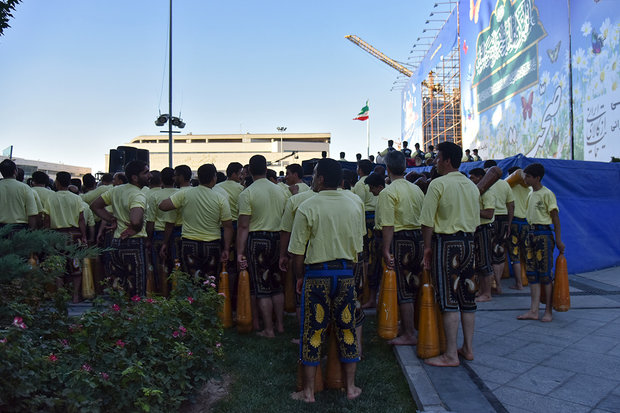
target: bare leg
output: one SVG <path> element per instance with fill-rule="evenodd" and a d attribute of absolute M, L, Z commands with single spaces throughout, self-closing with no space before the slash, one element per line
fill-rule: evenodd
<path fill-rule="evenodd" d="M 273 296 L 272 297 L 273 309 L 275 313 L 276 323 L 276 329 L 278 333 L 283 333 L 284 331 L 283 319 L 284 315 L 284 294 L 280 293 Z"/>
<path fill-rule="evenodd" d="M 71 278 L 73 278 L 73 300 L 72 298 L 73 303 L 79 303 L 80 300 L 79 300 L 81 288 L 82 276 L 80 273 L 79 275 L 75 275 Z"/>
<path fill-rule="evenodd" d="M 545 312 L 542 319 L 540 320 L 543 322 L 551 322 L 553 317 L 552 314 L 552 291 L 553 285 L 554 284 L 550 283 L 549 284 L 543 285 L 542 290 L 543 289 L 542 293 L 544 293 L 546 298 L 546 305 Z"/>
<path fill-rule="evenodd" d="M 464 339 L 462 347 L 458 349 L 458 353 L 467 360 L 471 361 L 474 359 L 473 346 L 473 338 L 475 326 L 475 312 L 461 312 L 461 324 L 463 329 L 463 333 Z"/>
<path fill-rule="evenodd" d="M 484 302 L 491 301 L 491 276 L 479 276 L 480 291 L 480 295 L 476 298 L 476 302 Z"/>
<path fill-rule="evenodd" d="M 263 319 L 264 327 L 263 331 L 259 331 L 258 335 L 265 337 L 271 338 L 275 337 L 274 331 L 272 314 L 273 310 L 273 303 L 271 298 L 258 298 L 257 303 L 260 310 L 261 315 Z"/>
<path fill-rule="evenodd" d="M 539 312 L 540 296 L 541 289 L 540 284 L 536 283 L 537 284 L 529 283 L 531 295 L 531 306 L 528 312 L 518 316 L 517 319 L 522 320 L 538 320 L 539 316 Z"/>
<path fill-rule="evenodd" d="M 402 331 L 401 336 L 389 341 L 389 343 L 395 345 L 417 345 L 417 340 L 415 332 L 414 323 L 414 307 L 413 303 L 402 303 L 399 307 L 401 314 L 401 325 Z"/>
<path fill-rule="evenodd" d="M 493 265 L 494 275 L 496 281 L 497 289 L 496 287 L 496 292 L 498 295 L 503 293 L 502 292 L 501 281 L 504 269 L 505 262 L 500 264 L 495 264 Z"/>
<path fill-rule="evenodd" d="M 377 290 L 373 288 L 370 288 L 369 291 L 370 292 L 368 301 L 362 305 L 362 308 L 375 308 L 376 304 Z"/>
<path fill-rule="evenodd" d="M 521 263 L 514 263 L 512 264 L 513 268 L 513 271 L 515 275 L 515 284 L 509 288 L 518 290 L 522 290 L 523 286 L 521 278 Z"/>
<path fill-rule="evenodd" d="M 361 388 L 355 386 L 355 379 L 356 363 L 342 363 L 345 377 L 345 386 L 347 394 L 347 398 L 350 400 L 357 398 L 362 392 Z"/>
<path fill-rule="evenodd" d="M 309 366 L 303 365 L 303 387 L 302 391 L 293 393 L 291 394 L 291 398 L 298 400 L 302 400 L 308 403 L 312 403 L 315 402 L 314 394 L 315 374 L 316 376 L 317 366 Z"/>
<path fill-rule="evenodd" d="M 363 326 L 359 325 L 361 326 L 356 327 L 356 335 L 358 343 L 358 347 L 360 358 L 361 360 L 363 352 L 362 351 L 362 338 Z"/>
<path fill-rule="evenodd" d="M 442 355 L 425 360 L 425 363 L 433 366 L 446 367 L 454 367 L 459 366 L 460 362 L 458 357 L 456 340 L 457 342 L 457 336 L 459 321 L 459 313 L 455 312 L 443 312 L 443 318 L 446 341 L 446 352 Z M 472 324 L 472 331 L 473 329 L 473 322 Z"/>
<path fill-rule="evenodd" d="M 257 331 L 260 329 L 259 316 L 258 310 L 257 299 L 255 295 L 251 295 L 251 307 L 253 319 L 253 330 Z"/>

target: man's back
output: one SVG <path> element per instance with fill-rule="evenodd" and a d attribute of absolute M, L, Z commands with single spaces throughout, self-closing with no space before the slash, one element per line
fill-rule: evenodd
<path fill-rule="evenodd" d="M 28 223 L 28 217 L 37 215 L 39 211 L 35 201 L 35 197 L 31 188 L 15 179 L 4 179 L 0 181 L 0 198 L 1 202 L 0 213 L 0 223 L 7 224 L 24 224 Z"/>
<path fill-rule="evenodd" d="M 228 200 L 232 218 L 233 221 L 236 221 L 238 217 L 238 200 L 239 196 L 244 189 L 242 185 L 235 181 L 228 179 L 225 181 L 221 182 L 216 185 L 213 189 L 223 194 L 226 194 Z"/>
<path fill-rule="evenodd" d="M 44 204 L 44 211 L 50 218 L 50 228 L 55 229 L 72 228 L 78 228 L 79 216 L 83 209 L 82 200 L 78 195 L 74 194 L 67 190 L 52 193 L 52 196 L 48 197 Z"/>
<path fill-rule="evenodd" d="M 227 200 L 224 195 L 209 188 L 203 185 L 183 191 L 178 191 L 170 197 L 175 207 L 183 207 L 183 220 L 182 237 L 189 239 L 201 241 L 211 241 L 220 239 L 221 235 L 220 230 L 220 222 L 231 220 L 230 208 Z"/>
<path fill-rule="evenodd" d="M 285 196 L 282 190 L 276 185 L 272 183 L 265 178 L 262 178 L 255 181 L 239 195 L 239 215 L 247 215 L 251 216 L 250 221 L 249 231 L 265 231 L 274 232 L 280 230 L 281 218 L 285 205 Z"/>

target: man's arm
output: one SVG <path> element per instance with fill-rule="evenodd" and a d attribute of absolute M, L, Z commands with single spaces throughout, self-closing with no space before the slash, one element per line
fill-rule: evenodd
<path fill-rule="evenodd" d="M 36 229 L 38 225 L 38 215 L 31 215 L 33 216 L 28 216 L 28 225 L 30 229 Z"/>
<path fill-rule="evenodd" d="M 394 231 L 394 226 L 382 226 L 383 248 L 382 246 L 383 253 L 383 257 L 385 261 L 387 268 L 391 270 L 395 268 L 394 264 L 394 260 L 390 253 L 390 249 L 392 242 Z"/>
<path fill-rule="evenodd" d="M 433 228 L 428 226 L 422 225 L 422 231 L 424 246 L 424 254 L 423 261 L 424 269 L 430 270 L 431 266 L 432 254 L 431 242 L 432 243 Z"/>
<path fill-rule="evenodd" d="M 480 211 L 480 217 L 486 219 L 492 219 L 494 215 L 494 210 L 493 208 L 489 208 Z"/>
<path fill-rule="evenodd" d="M 170 198 L 168 198 L 164 200 L 159 204 L 159 209 L 163 211 L 169 211 L 177 208 L 174 205 L 174 204 Z"/>
<path fill-rule="evenodd" d="M 144 223 L 143 221 L 144 215 L 144 209 L 141 207 L 135 207 L 130 209 L 129 218 L 129 224 L 126 230 L 121 233 L 120 239 L 125 239 L 130 237 L 140 232 Z"/>
<path fill-rule="evenodd" d="M 295 277 L 296 281 L 296 290 L 298 294 L 302 294 L 303 279 L 304 267 L 304 255 L 292 254 L 292 261 L 293 273 Z"/>
<path fill-rule="evenodd" d="M 279 263 L 279 267 L 281 271 L 285 272 L 287 271 L 289 255 L 288 254 L 288 247 L 290 239 L 291 233 L 287 231 L 280 231 L 280 246 Z"/>
<path fill-rule="evenodd" d="M 81 211 L 79 215 L 78 221 L 78 225 L 80 230 L 81 236 L 81 240 L 84 245 L 87 245 L 87 239 L 86 228 L 86 224 L 83 211 Z"/>
<path fill-rule="evenodd" d="M 233 229 L 232 220 L 222 221 L 222 226 L 224 230 L 223 236 L 224 240 L 224 246 L 221 255 L 221 262 L 227 262 L 229 257 L 229 253 L 231 245 Z"/>
<path fill-rule="evenodd" d="M 168 247 L 170 240 L 172 234 L 176 223 L 166 222 L 164 232 L 162 245 L 159 253 L 161 258 L 164 259 L 166 258 L 168 251 Z"/>
<path fill-rule="evenodd" d="M 559 214 L 557 209 L 553 209 L 550 213 L 555 233 L 555 238 L 556 246 L 560 252 L 561 253 L 563 254 L 565 250 L 565 246 L 563 242 L 561 240 L 561 228 L 560 223 Z"/>
<path fill-rule="evenodd" d="M 514 217 L 514 208 L 515 206 L 514 201 L 509 201 L 511 202 L 506 203 L 506 205 L 508 212 L 508 226 L 505 238 L 506 240 L 510 235 L 510 230 L 512 221 Z"/>
<path fill-rule="evenodd" d="M 106 204 L 102 197 L 100 196 L 91 203 L 90 207 L 93 212 L 102 219 L 110 223 L 116 222 L 116 220 L 112 213 L 106 210 Z"/>
<path fill-rule="evenodd" d="M 246 244 L 249 232 L 250 215 L 238 215 L 237 232 L 237 261 L 240 270 L 246 269 L 248 265 L 247 264 L 247 259 L 245 255 Z"/>

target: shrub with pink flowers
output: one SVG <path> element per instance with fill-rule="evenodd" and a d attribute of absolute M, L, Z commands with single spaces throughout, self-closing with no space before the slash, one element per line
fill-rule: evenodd
<path fill-rule="evenodd" d="M 0 411 L 97 411 L 106 412 L 129 411 L 161 411 L 175 409 L 210 378 L 223 351 L 220 344 L 222 331 L 217 312 L 222 300 L 215 290 L 196 283 L 186 274 L 176 270 L 176 287 L 169 298 L 128 297 L 121 291 L 106 289 L 107 300 L 97 299 L 92 309 L 78 318 L 69 318 L 65 307 L 70 295 L 63 289 L 53 294 L 44 293 L 49 277 L 32 278 L 28 281 L 39 285 L 34 289 L 42 293 L 37 300 L 26 300 L 5 294 L 2 298 L 11 300 L 0 303 Z M 3 268 L 4 256 L 0 256 L 0 273 Z M 29 267 L 23 266 L 22 271 L 32 271 Z M 0 288 L 7 291 L 4 283 Z M 60 264 L 55 268 L 61 272 Z"/>

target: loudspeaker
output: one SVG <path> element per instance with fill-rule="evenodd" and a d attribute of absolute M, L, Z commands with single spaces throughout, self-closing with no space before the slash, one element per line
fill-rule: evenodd
<path fill-rule="evenodd" d="M 302 161 L 302 167 L 304 176 L 310 175 L 311 176 L 313 174 L 315 166 L 318 161 L 318 159 L 312 159 L 310 160 L 306 160 Z"/>
<path fill-rule="evenodd" d="M 125 146 L 118 146 L 116 150 L 124 152 L 124 163 L 123 167 L 128 163 L 130 162 L 138 159 L 138 149 L 133 147 Z"/>
<path fill-rule="evenodd" d="M 143 161 L 144 162 L 148 165 L 150 165 L 150 157 L 149 150 L 145 149 L 137 149 L 137 160 Z"/>
<path fill-rule="evenodd" d="M 109 173 L 123 172 L 125 163 L 125 156 L 124 152 L 116 149 L 110 149 L 109 158 Z"/>

